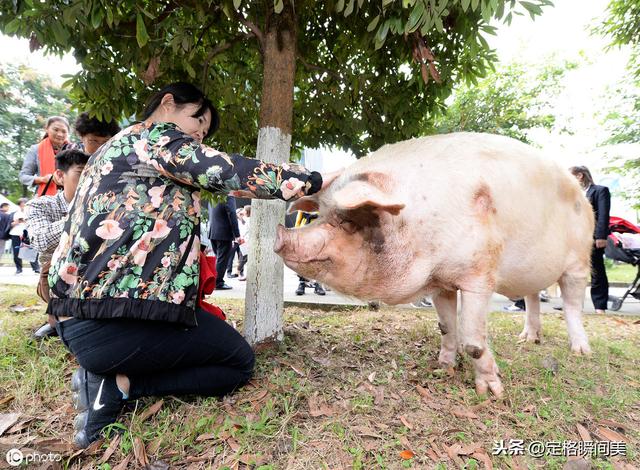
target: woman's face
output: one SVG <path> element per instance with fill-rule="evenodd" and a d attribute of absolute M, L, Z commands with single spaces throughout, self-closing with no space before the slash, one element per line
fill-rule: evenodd
<path fill-rule="evenodd" d="M 63 122 L 59 121 L 53 121 L 46 129 L 47 136 L 48 136 L 54 146 L 59 147 L 63 145 L 67 139 L 69 131 L 67 127 Z"/>
<path fill-rule="evenodd" d="M 166 122 L 171 122 L 175 124 L 185 133 L 191 136 L 199 142 L 201 142 L 208 131 L 211 123 L 211 112 L 207 109 L 202 116 L 193 117 L 195 113 L 199 110 L 200 105 L 196 103 L 176 105 L 171 94 L 168 94 L 163 97 L 159 112 L 156 118 Z"/>
<path fill-rule="evenodd" d="M 85 153 L 92 155 L 101 146 L 110 139 L 110 136 L 100 136 L 92 133 L 81 136 L 81 141 L 82 141 Z"/>

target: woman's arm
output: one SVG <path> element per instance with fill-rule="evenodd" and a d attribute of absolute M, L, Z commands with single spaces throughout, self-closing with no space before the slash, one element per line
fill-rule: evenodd
<path fill-rule="evenodd" d="M 240 193 L 244 196 L 271 199 L 277 198 L 285 200 L 291 200 L 306 194 L 313 194 L 322 188 L 322 176 L 316 172 L 310 172 L 300 165 L 292 164 L 275 165 L 236 154 L 229 155 L 199 143 L 170 124 L 160 124 L 150 130 L 148 141 L 142 140 L 133 145 L 139 158 L 146 159 L 162 174 L 181 183 L 218 193 Z"/>
<path fill-rule="evenodd" d="M 26 186 L 30 186 L 40 184 L 34 181 L 39 172 L 38 151 L 38 145 L 33 145 L 35 146 L 30 147 L 25 156 L 22 168 L 19 174 L 19 179 L 22 184 Z"/>

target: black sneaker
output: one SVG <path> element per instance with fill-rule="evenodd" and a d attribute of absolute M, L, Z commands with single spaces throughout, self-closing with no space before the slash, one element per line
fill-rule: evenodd
<path fill-rule="evenodd" d="M 302 281 L 303 282 L 300 282 L 298 287 L 295 292 L 295 294 L 300 296 L 305 294 L 305 291 L 306 283 Z"/>
<path fill-rule="evenodd" d="M 314 288 L 315 295 L 316 294 L 322 296 L 324 296 L 326 293 L 322 286 L 318 283 L 316 281 Z"/>
<path fill-rule="evenodd" d="M 59 336 L 55 328 L 51 326 L 48 322 L 47 322 L 32 333 L 32 338 L 36 340 L 42 340 L 46 338 Z"/>
<path fill-rule="evenodd" d="M 98 439 L 103 428 L 115 422 L 124 404 L 122 394 L 116 384 L 115 376 L 103 376 L 94 374 L 79 367 L 72 377 L 71 387 L 74 392 L 74 407 L 81 412 L 74 420 L 74 427 L 77 433 L 74 437 L 74 444 L 80 448 L 85 448 Z"/>

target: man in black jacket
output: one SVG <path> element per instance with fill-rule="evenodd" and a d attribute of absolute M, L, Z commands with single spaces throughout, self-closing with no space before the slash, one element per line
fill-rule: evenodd
<path fill-rule="evenodd" d="M 583 189 L 593 208 L 595 217 L 594 245 L 592 250 L 591 259 L 592 268 L 591 279 L 591 296 L 596 313 L 604 314 L 607 307 L 608 293 L 608 282 L 604 262 L 604 251 L 609 233 L 610 201 L 610 194 L 609 190 L 606 186 L 596 185 L 588 168 L 584 166 L 576 166 L 570 168 L 571 173 L 576 177 Z"/>
<path fill-rule="evenodd" d="M 208 236 L 211 241 L 212 247 L 216 255 L 216 269 L 217 273 L 216 284 L 216 290 L 225 290 L 233 288 L 224 282 L 224 277 L 230 258 L 233 253 L 232 247 L 234 240 L 238 242 L 240 237 L 238 222 L 236 212 L 236 206 L 235 199 L 229 195 L 226 202 L 218 204 L 214 206 L 209 205 L 209 221 L 210 223 Z"/>

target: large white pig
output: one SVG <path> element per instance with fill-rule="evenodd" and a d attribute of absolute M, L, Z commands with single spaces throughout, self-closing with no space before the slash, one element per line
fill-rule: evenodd
<path fill-rule="evenodd" d="M 575 179 L 567 170 L 541 156 L 537 150 L 516 140 L 500 136 L 474 133 L 456 133 L 414 139 L 385 146 L 347 168 L 316 195 L 298 200 L 290 210 L 320 211 L 320 218 L 310 225 L 292 231 L 280 226 L 274 248 L 288 266 L 305 277 L 319 280 L 336 290 L 366 300 L 377 300 L 390 304 L 407 303 L 422 296 L 431 295 L 438 313 L 442 340 L 439 362 L 445 367 L 454 366 L 457 351 L 466 352 L 474 362 L 477 393 L 490 391 L 499 396 L 503 390 L 494 358 L 487 344 L 486 319 L 492 294 L 496 292 L 511 298 L 526 296 L 527 320 L 521 336 L 523 340 L 540 341 L 540 328 L 538 291 L 556 282 L 560 283 L 571 350 L 577 354 L 590 353 L 587 337 L 582 324 L 582 305 L 589 272 L 593 229 L 592 209 Z M 457 315 L 457 291 L 461 291 L 461 313 Z"/>

